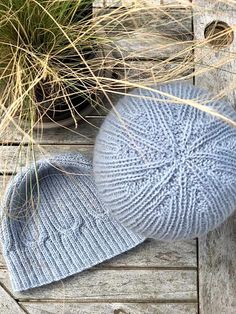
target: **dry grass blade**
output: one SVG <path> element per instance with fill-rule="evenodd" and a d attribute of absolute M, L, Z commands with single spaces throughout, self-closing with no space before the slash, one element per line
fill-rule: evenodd
<path fill-rule="evenodd" d="M 7 129 L 13 125 L 13 130 L 22 136 L 22 145 L 29 144 L 27 162 L 35 162 L 34 149 L 37 148 L 42 154 L 46 153 L 39 142 L 43 132 L 45 120 L 51 121 L 66 108 L 76 127 L 72 132 L 80 134 L 77 117 L 81 115 L 80 109 L 71 99 L 84 99 L 99 112 L 105 113 L 114 106 L 113 95 L 122 96 L 129 90 L 136 87 L 152 90 L 152 84 L 182 80 L 192 80 L 212 71 L 229 68 L 234 77 L 233 67 L 236 55 L 233 35 L 236 26 L 214 23 L 200 40 L 195 40 L 192 19 L 200 17 L 207 10 L 216 12 L 221 10 L 222 5 L 236 10 L 235 2 L 223 0 L 214 1 L 213 6 L 208 8 L 199 6 L 197 1 L 189 1 L 185 0 L 168 3 L 149 0 L 123 1 L 115 1 L 105 8 L 97 8 L 82 16 L 82 8 L 91 6 L 92 0 L 2 0 L 0 6 L 0 88 L 1 92 L 0 103 L 0 135 L 3 139 Z M 236 122 L 232 121 L 195 100 L 176 99 L 168 95 L 174 103 L 184 103 L 208 112 L 236 126 Z M 203 64 L 201 55 L 193 53 L 197 49 L 201 49 L 210 56 L 219 53 L 213 64 Z M 232 84 L 216 95 L 214 99 L 223 99 L 236 88 L 233 79 Z M 82 114 L 81 119 L 91 124 Z M 106 72 L 114 74 L 105 77 Z M 61 121 L 54 121 L 59 126 Z"/>

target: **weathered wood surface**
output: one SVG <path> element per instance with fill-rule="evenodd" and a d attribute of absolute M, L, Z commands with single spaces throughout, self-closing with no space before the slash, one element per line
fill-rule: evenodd
<path fill-rule="evenodd" d="M 200 314 L 231 314 L 236 313 L 236 221 L 236 214 L 216 230 L 210 233 L 206 237 L 199 239 L 199 292 Z M 211 0 L 197 0 L 193 2 L 194 8 L 194 27 L 196 40 L 201 44 L 195 48 L 196 68 L 196 85 L 206 88 L 219 95 L 219 98 L 223 97 L 235 105 L 235 72 L 236 64 L 235 60 L 236 46 L 236 40 L 228 47 L 217 49 L 203 43 L 204 35 L 204 29 L 207 24 L 215 20 L 220 20 L 228 23 L 230 27 L 235 27 L 236 13 L 236 5 L 234 1 L 223 2 Z"/>
<path fill-rule="evenodd" d="M 0 284 L 0 309 L 2 314 L 24 314 L 26 313 L 23 309 L 14 299 Z"/>
<path fill-rule="evenodd" d="M 99 303 L 92 304 L 82 303 L 45 303 L 33 303 L 25 302 L 21 304 L 28 310 L 29 314 L 100 314 L 98 313 L 107 314 L 197 314 L 197 304 L 156 304 L 152 303 L 148 304 L 136 303 L 109 303 L 105 304 Z"/>
<path fill-rule="evenodd" d="M 201 314 L 220 314 L 224 313 L 228 314 L 232 314 L 236 313 L 236 266 L 236 215 L 233 216 L 218 229 L 208 234 L 208 236 L 199 240 L 199 274 L 200 304 Z"/>
<path fill-rule="evenodd" d="M 22 293 L 12 293 L 15 298 L 22 301 L 28 299 L 32 300 L 36 299 L 57 300 L 57 299 L 94 301 L 96 300 L 124 302 L 126 300 L 132 300 L 137 302 L 166 301 L 170 302 L 175 300 L 196 302 L 197 298 L 197 272 L 193 270 L 148 270 L 142 269 L 104 270 L 89 270 L 55 283 L 26 291 Z M 0 282 L 11 292 L 11 286 L 8 275 L 7 270 L 0 269 Z"/>
<path fill-rule="evenodd" d="M 96 0 L 97 2 L 97 6 L 104 6 L 102 5 L 115 7 L 122 6 L 137 5 L 143 2 L 144 3 L 148 5 L 171 5 L 175 6 L 182 7 L 190 6 L 191 0 Z"/>
<path fill-rule="evenodd" d="M 138 61 L 129 61 L 119 67 L 119 63 L 114 69 L 114 71 L 118 76 L 118 78 L 124 79 L 128 78 L 129 82 L 142 84 L 147 85 L 151 85 L 156 83 L 172 81 L 177 80 L 181 78 L 181 80 L 192 81 L 193 79 L 193 68 L 191 62 L 187 59 L 182 59 L 171 61 L 165 58 L 153 61 L 144 61 L 146 60 Z"/>
<path fill-rule="evenodd" d="M 155 59 L 168 58 L 172 59 L 181 58 L 191 58 L 192 53 L 191 48 L 192 43 L 190 42 L 193 36 L 191 10 L 190 1 L 186 0 L 181 0 L 177 1 L 169 0 L 164 1 L 160 0 L 147 0 L 143 1 L 139 0 L 123 0 L 119 1 L 115 0 L 101 0 L 95 3 L 94 13 L 99 15 L 103 14 L 103 7 L 105 6 L 106 13 L 108 6 L 112 7 L 121 8 L 123 14 L 128 7 L 132 6 L 133 11 L 129 9 L 129 13 L 125 19 L 120 19 L 116 24 L 116 18 L 113 18 L 113 23 L 107 23 L 107 18 L 104 24 L 107 35 L 111 38 L 112 45 L 114 48 L 113 55 L 119 58 L 138 59 L 142 58 L 149 59 Z M 119 14 L 119 10 L 116 10 L 116 14 Z"/>
<path fill-rule="evenodd" d="M 115 258 L 110 262 L 105 263 L 105 266 L 116 266 L 122 267 L 133 266 L 150 268 L 154 267 L 159 268 L 183 268 L 191 268 L 196 269 L 197 265 L 196 252 L 196 240 L 184 241 L 180 241 L 175 243 L 159 241 L 155 240 L 148 239 L 145 243 L 141 245 L 129 252 L 125 253 L 120 256 Z"/>
<path fill-rule="evenodd" d="M 14 173 L 19 170 L 23 167 L 32 163 L 32 152 L 29 147 L 23 146 L 19 150 L 19 147 L 15 146 L 2 146 L 0 149 L 0 173 Z M 92 159 L 92 153 L 93 147 L 89 145 L 41 145 L 38 147 L 37 145 L 34 149 L 34 153 L 37 160 L 43 158 L 55 155 L 60 153 L 73 152 L 79 152 L 88 157 Z"/>
<path fill-rule="evenodd" d="M 180 241 L 175 243 L 165 242 L 154 240 L 149 240 L 130 251 L 112 259 L 104 263 L 100 264 L 99 269 L 106 268 L 121 268 L 133 267 L 154 268 L 169 268 L 184 269 L 188 268 L 191 269 L 196 270 L 197 265 L 196 254 L 196 240 L 184 241 Z M 0 268 L 5 269 L 6 267 L 2 253 L 0 248 Z"/>
<path fill-rule="evenodd" d="M 194 7 L 193 20 L 196 43 L 195 52 L 195 74 L 196 76 L 195 81 L 197 85 L 213 92 L 221 98 L 223 97 L 235 105 L 236 90 L 235 92 L 235 74 L 236 58 L 235 54 L 236 50 L 236 42 L 235 38 L 231 45 L 227 47 L 215 48 L 208 44 L 204 40 L 204 31 L 206 26 L 213 21 L 221 21 L 225 22 L 230 26 L 235 29 L 236 9 L 236 2 L 233 7 L 232 2 L 229 2 L 228 6 L 224 3 L 221 5 L 219 1 L 209 0 L 194 0 Z"/>
<path fill-rule="evenodd" d="M 192 28 L 191 9 L 166 8 L 164 9 L 155 5 L 150 6 L 134 13 L 129 13 L 129 18 L 122 25 L 114 19 L 113 23 L 106 30 L 108 37 L 112 37 L 113 54 L 116 58 L 135 59 L 157 59 L 170 58 L 170 60 L 179 59 L 181 58 L 190 59 L 192 55 L 192 41 L 193 33 Z"/>
<path fill-rule="evenodd" d="M 69 129 L 62 128 L 45 130 L 45 129 L 39 132 L 34 132 L 34 139 L 37 143 L 42 144 L 64 144 L 68 145 L 75 144 L 90 144 L 94 143 L 94 140 L 100 126 L 105 118 L 97 116 L 99 117 L 90 117 L 86 118 L 86 122 L 79 122 L 78 128 L 75 128 L 73 124 Z M 4 132 L 0 140 L 0 144 L 1 143 L 5 145 L 13 144 L 17 144 L 20 142 L 29 143 L 29 138 L 15 129 L 14 125 L 10 125 Z"/>

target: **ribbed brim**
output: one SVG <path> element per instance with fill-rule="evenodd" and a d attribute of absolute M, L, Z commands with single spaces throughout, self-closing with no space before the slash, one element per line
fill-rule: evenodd
<path fill-rule="evenodd" d="M 64 154 L 54 157 L 49 160 L 38 161 L 36 171 L 34 166 L 24 170 L 16 176 L 10 184 L 2 206 L 10 211 L 2 217 L 2 232 L 3 252 L 9 271 L 12 284 L 14 291 L 21 291 L 51 283 L 80 272 L 131 249 L 144 241 L 144 237 L 139 236 L 117 222 L 115 218 L 109 216 L 99 198 L 93 178 L 91 162 L 79 154 Z M 29 200 L 32 200 L 31 195 L 37 195 L 34 185 L 38 177 L 39 198 L 33 198 L 34 203 L 31 209 Z M 38 205 L 34 209 L 34 204 Z"/>
<path fill-rule="evenodd" d="M 51 283 L 80 272 L 91 267 L 120 254 L 136 246 L 145 240 L 144 238 L 129 232 L 112 219 L 108 219 L 105 221 L 101 221 L 97 224 L 91 225 L 91 228 L 84 227 L 77 237 L 74 232 L 58 235 L 54 239 L 51 237 L 44 242 L 44 245 L 39 244 L 12 251 L 5 254 L 6 263 L 10 272 L 10 278 L 14 291 L 21 291 Z"/>

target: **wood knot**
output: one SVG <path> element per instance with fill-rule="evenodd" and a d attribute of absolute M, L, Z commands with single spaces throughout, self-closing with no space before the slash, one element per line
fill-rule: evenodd
<path fill-rule="evenodd" d="M 114 314 L 130 314 L 130 312 L 127 312 L 122 309 L 115 309 L 114 312 Z"/>

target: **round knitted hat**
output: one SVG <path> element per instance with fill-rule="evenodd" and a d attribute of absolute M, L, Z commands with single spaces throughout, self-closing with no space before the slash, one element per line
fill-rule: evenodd
<path fill-rule="evenodd" d="M 102 262 L 130 249 L 143 242 L 144 238 L 136 235 L 128 230 L 106 214 L 102 203 L 98 197 L 93 178 L 91 162 L 79 154 L 65 154 L 46 160 L 39 161 L 36 166 L 32 166 L 17 175 L 10 184 L 3 204 L 2 231 L 3 252 L 10 274 L 12 285 L 15 291 L 24 290 L 59 280 Z"/>
<path fill-rule="evenodd" d="M 122 98 L 106 118 L 101 128 L 96 141 L 94 156 L 94 168 L 95 180 L 99 192 L 106 206 L 114 217 L 131 230 L 148 237 L 167 240 L 192 238 L 206 233 L 222 223 L 236 208 L 236 128 L 219 118 L 187 104 L 191 100 L 193 105 L 197 103 L 206 106 L 211 110 L 215 110 L 236 122 L 236 114 L 232 106 L 226 103 L 214 101 L 213 96 L 191 85 L 178 83 L 152 87 L 150 90 L 136 89 Z"/>

